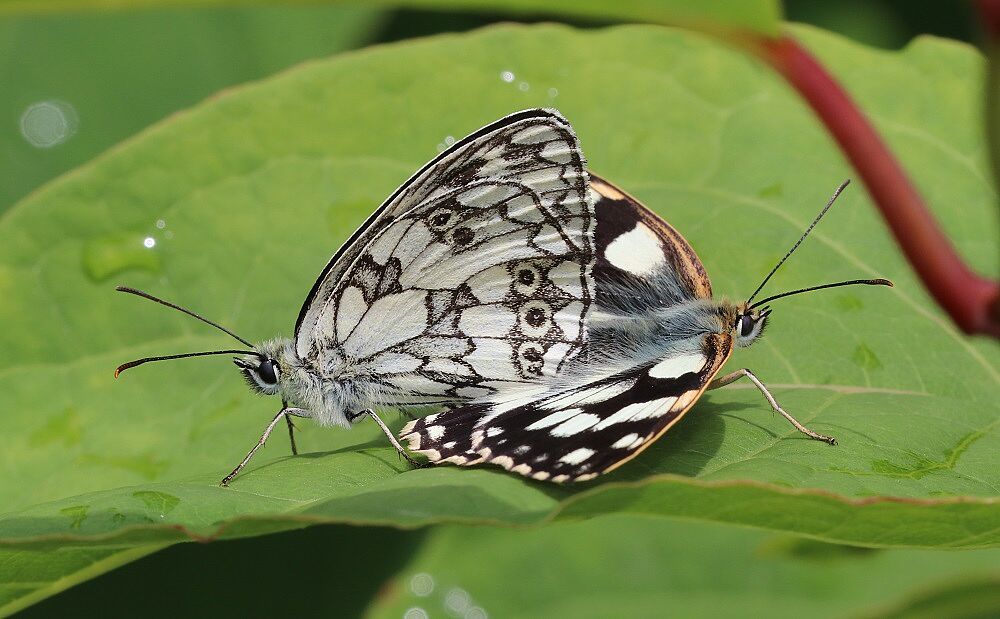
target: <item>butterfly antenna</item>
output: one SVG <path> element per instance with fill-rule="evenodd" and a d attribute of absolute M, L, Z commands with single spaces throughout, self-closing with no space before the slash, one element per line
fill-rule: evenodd
<path fill-rule="evenodd" d="M 117 291 L 135 295 L 141 297 L 182 312 L 203 322 L 229 335 L 248 347 L 253 348 L 253 344 L 242 338 L 226 328 L 190 310 L 140 290 L 125 286 L 116 286 Z M 230 351 L 219 351 L 223 353 Z"/>
<path fill-rule="evenodd" d="M 749 306 L 750 309 L 763 305 L 771 301 L 785 297 L 807 292 L 823 289 L 852 285 L 879 285 L 893 287 L 893 283 L 889 279 L 877 278 L 875 279 L 858 279 L 813 286 L 779 294 L 768 297 Z M 765 313 L 770 313 L 770 309 L 765 309 Z"/>
<path fill-rule="evenodd" d="M 761 290 L 780 267 L 794 252 L 824 216 L 844 189 L 848 186 L 851 180 L 847 179 L 836 190 L 825 206 L 815 218 L 798 240 L 785 255 L 772 269 L 757 288 L 750 296 L 747 300 L 748 305 Z M 839 285 L 847 285 L 845 284 L 836 284 Z M 828 287 L 828 284 L 823 287 Z M 804 292 L 805 290 L 799 291 Z"/>
<path fill-rule="evenodd" d="M 169 355 L 143 358 L 131 361 L 118 366 L 115 371 L 115 379 L 123 372 L 128 369 L 150 362 L 212 355 L 227 354 L 240 354 L 261 356 L 259 352 L 254 351 L 232 350 L 219 350 L 215 351 L 208 351 Z"/>

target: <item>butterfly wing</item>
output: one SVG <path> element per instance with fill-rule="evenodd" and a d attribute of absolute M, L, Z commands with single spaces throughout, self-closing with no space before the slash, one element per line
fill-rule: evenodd
<path fill-rule="evenodd" d="M 560 365 L 578 351 L 586 336 L 581 324 L 592 301 L 593 204 L 588 195 L 584 159 L 570 125 L 554 111 L 530 110 L 504 118 L 462 140 L 426 166 L 394 193 L 331 261 L 304 305 L 296 332 L 296 353 L 321 373 L 366 382 L 376 402 L 396 404 L 463 399 L 486 396 L 505 383 L 531 382 L 556 373 Z"/>
<path fill-rule="evenodd" d="M 699 353 L 665 359 L 657 363 L 639 366 L 572 388 L 539 397 L 528 396 L 525 402 L 504 402 L 492 404 L 472 404 L 412 421 L 403 428 L 400 436 L 413 451 L 426 455 L 431 462 L 469 465 L 487 462 L 535 479 L 559 482 L 584 481 L 611 470 L 634 457 L 681 419 L 697 400 L 725 362 L 732 350 L 732 338 L 722 333 L 705 336 Z"/>
<path fill-rule="evenodd" d="M 585 480 L 615 468 L 638 454 L 678 421 L 691 408 L 731 354 L 733 343 L 729 335 L 715 333 L 696 337 L 693 348 L 676 350 L 667 357 L 614 368 L 598 362 L 591 367 L 583 360 L 556 384 L 510 394 L 503 400 L 467 405 L 410 422 L 399 435 L 415 450 L 426 455 L 431 462 L 469 465 L 488 461 L 532 478 L 560 482 Z M 591 175 L 596 220 L 594 276 L 597 313 L 639 314 L 650 309 L 711 297 L 711 287 L 699 258 L 679 233 L 643 205 L 604 180 Z M 612 346 L 623 334 L 591 325 L 589 345 Z"/>
<path fill-rule="evenodd" d="M 699 258 L 688 242 L 668 223 L 635 199 L 607 181 L 592 174 L 590 186 L 597 196 L 595 203 L 596 229 L 595 233 L 596 259 L 594 274 L 598 305 L 608 310 L 632 313 L 654 307 L 663 307 L 691 300 L 712 298 L 711 283 Z"/>

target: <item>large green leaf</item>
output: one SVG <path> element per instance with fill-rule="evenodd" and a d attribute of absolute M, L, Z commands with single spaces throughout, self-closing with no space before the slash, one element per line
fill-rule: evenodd
<path fill-rule="evenodd" d="M 78 586 L 31 608 L 23 617 L 62 617 L 86 614 L 86 610 L 99 609 L 103 617 L 130 617 L 141 607 L 143 617 L 360 617 L 387 580 L 408 563 L 425 538 L 425 533 L 380 527 L 358 527 L 342 525 L 314 527 L 272 535 L 208 544 L 178 544 Z M 29 586 L 54 587 L 63 583 L 49 581 L 68 553 L 94 552 L 92 548 L 55 552 L 18 551 L 18 567 L 27 568 L 20 573 Z M 17 600 L 12 606 L 0 606 L 0 616 L 19 608 Z"/>
<path fill-rule="evenodd" d="M 668 615 L 674 617 L 807 617 L 912 616 L 914 608 L 934 607 L 927 617 L 989 617 L 1000 613 L 1000 549 L 947 552 L 907 549 L 880 550 L 839 545 L 716 524 L 613 515 L 572 523 L 560 523 L 526 531 L 499 527 L 441 526 L 419 533 L 374 527 L 324 526 L 260 537 L 207 544 L 179 544 L 38 605 L 26 617 L 48 617 L 78 614 L 80 609 L 100 608 L 105 616 L 123 616 L 140 607 L 147 617 L 208 616 L 358 616 L 367 605 L 370 617 L 402 617 L 409 608 L 422 608 L 430 617 L 477 616 L 477 606 L 491 617 L 654 617 Z M 294 571 L 293 595 L 286 589 L 290 570 Z M 46 572 L 24 575 L 44 580 Z"/>
<path fill-rule="evenodd" d="M 473 0 L 372 0 L 367 4 L 437 10 L 489 11 L 506 14 L 536 16 L 561 15 L 578 18 L 619 19 L 666 23 L 680 23 L 711 28 L 734 28 L 774 34 L 780 26 L 781 8 L 779 0 L 705 0 L 695 3 L 684 0 L 621 0 L 613 4 L 596 0 L 495 0 L 484 2 Z M 116 8 L 146 8 L 188 6 L 194 4 L 213 7 L 251 4 L 248 0 L 0 0 L 0 13 L 38 13 Z M 342 0 L 331 4 L 357 4 Z"/>
<path fill-rule="evenodd" d="M 94 545 L 86 547 L 64 548 L 53 551 L 39 551 L 16 549 L 0 549 L 0 562 L 3 566 L 3 579 L 0 583 L 0 616 L 6 616 L 124 564 L 129 563 L 159 550 L 163 546 L 106 546 Z"/>
<path fill-rule="evenodd" d="M 324 521 L 415 526 L 442 521 L 519 523 L 627 512 L 731 522 L 863 545 L 968 548 L 998 545 L 998 352 L 993 344 L 965 340 L 927 300 L 859 187 L 853 187 L 769 290 L 863 275 L 891 277 L 898 287 L 825 293 L 780 302 L 764 342 L 735 356 L 730 365 L 754 367 L 790 412 L 842 442 L 836 448 L 799 438 L 750 388 L 731 388 L 708 395 L 682 424 L 636 460 L 600 481 L 565 489 L 492 471 L 445 468 L 408 471 L 369 423 L 348 432 L 301 425 L 302 457 L 292 458 L 278 436 L 229 490 L 215 485 L 254 441 L 279 403 L 250 397 L 225 358 L 183 361 L 134 370 L 115 383 L 110 372 L 117 363 L 138 356 L 229 346 L 224 337 L 179 314 L 111 292 L 122 281 L 185 303 L 255 339 L 288 332 L 304 295 L 329 254 L 390 190 L 446 142 L 514 109 L 557 105 L 575 124 L 594 170 L 633 192 L 676 225 L 699 250 L 719 294 L 745 295 L 799 234 L 836 184 L 851 173 L 813 116 L 775 76 L 735 51 L 695 35 L 656 27 L 625 27 L 583 33 L 554 26 L 509 26 L 352 53 L 225 94 L 154 128 L 24 201 L 0 218 L 0 311 L 4 355 L 0 360 L 0 428 L 6 444 L 0 463 L 0 542 L 34 550 L 96 544 L 158 544 L 205 536 L 246 536 Z M 996 215 L 978 120 L 982 59 L 968 47 L 923 38 L 901 53 L 876 52 L 815 31 L 797 33 L 844 79 L 907 165 L 961 250 L 979 270 L 993 269 Z"/>
<path fill-rule="evenodd" d="M 428 541 L 374 602 L 369 617 L 431 616 L 507 617 L 806 617 L 911 616 L 934 598 L 936 605 L 928 617 L 989 617 L 1000 613 L 1000 549 L 948 553 L 907 549 L 879 550 L 831 544 L 704 523 L 662 522 L 618 515 L 524 531 L 479 527 L 441 527 L 430 535 Z"/>

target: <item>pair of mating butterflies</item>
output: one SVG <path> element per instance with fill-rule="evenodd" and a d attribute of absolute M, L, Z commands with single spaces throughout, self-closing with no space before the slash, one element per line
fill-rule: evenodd
<path fill-rule="evenodd" d="M 534 479 L 559 482 L 588 480 L 635 457 L 680 419 L 706 389 L 746 376 L 762 389 L 774 408 L 811 437 L 833 441 L 806 429 L 781 410 L 752 373 L 743 370 L 713 381 L 735 346 L 749 345 L 763 332 L 770 311 L 760 305 L 789 292 L 755 304 L 713 300 L 710 282 L 694 250 L 669 224 L 611 184 L 589 173 L 574 130 L 556 110 L 533 109 L 507 116 L 455 143 L 397 189 L 331 259 L 303 304 L 292 338 L 254 345 L 194 313 L 133 289 L 121 288 L 171 306 L 224 330 L 251 348 L 245 351 L 211 351 L 142 359 L 122 365 L 119 371 L 148 361 L 211 354 L 243 354 L 234 360 L 253 390 L 282 396 L 283 405 L 254 449 L 223 483 L 236 475 L 283 417 L 292 429 L 290 416 L 309 417 L 324 425 L 346 426 L 368 412 L 402 454 L 406 453 L 373 409 L 435 406 L 440 411 L 407 423 L 398 437 L 433 463 L 468 465 L 489 462 Z M 858 280 L 814 288 L 860 283 L 885 284 L 886 280 Z"/>

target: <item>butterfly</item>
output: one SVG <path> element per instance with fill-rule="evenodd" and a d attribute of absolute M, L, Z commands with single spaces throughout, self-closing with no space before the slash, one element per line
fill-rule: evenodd
<path fill-rule="evenodd" d="M 434 464 L 470 465 L 487 462 L 538 480 L 583 481 L 611 470 L 637 455 L 682 418 L 704 391 L 746 377 L 760 389 L 772 407 L 808 436 L 833 443 L 833 439 L 805 428 L 779 406 L 755 374 L 745 369 L 716 378 L 735 346 L 748 346 L 762 334 L 770 314 L 766 302 L 810 290 L 854 284 L 892 284 L 880 279 L 837 282 L 776 295 L 752 304 L 752 299 L 810 231 L 812 226 L 744 304 L 713 300 L 710 282 L 694 250 L 674 228 L 622 190 L 589 172 L 577 136 L 567 120 L 554 109 L 530 109 L 506 116 L 453 144 L 394 191 L 332 257 L 304 301 L 292 336 L 254 344 L 188 309 L 130 287 L 117 288 L 183 312 L 229 334 L 249 349 L 208 351 L 142 358 L 119 366 L 115 374 L 146 362 L 229 353 L 253 391 L 282 397 L 282 406 L 246 457 L 221 483 L 227 486 L 284 418 L 295 454 L 292 416 L 345 427 L 369 416 L 394 447 L 415 465 L 399 440 Z M 376 411 L 387 408 L 416 411 L 431 406 L 438 412 L 411 420 L 396 437 Z"/>

